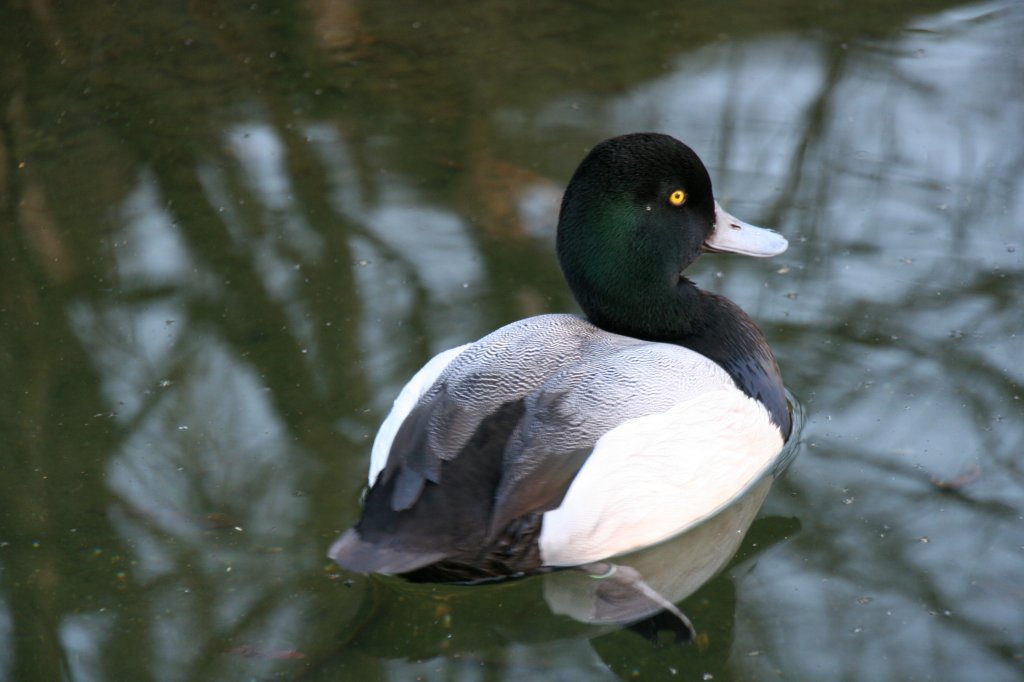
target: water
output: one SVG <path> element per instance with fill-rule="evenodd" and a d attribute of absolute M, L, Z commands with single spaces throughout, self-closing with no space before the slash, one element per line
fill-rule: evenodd
<path fill-rule="evenodd" d="M 614 7 L 485 3 L 448 8 L 310 2 L 123 8 L 15 3 L 0 8 L 0 391 L 0 678 L 16 680 L 427 679 L 848 679 L 1017 680 L 1024 674 L 1024 471 L 1024 383 L 1020 294 L 1024 289 L 1024 14 L 1019 3 L 684 4 Z M 534 580 L 472 588 L 425 586 L 338 573 L 323 555 L 335 535 L 355 521 L 373 434 L 400 385 L 430 355 L 525 315 L 575 309 L 552 256 L 554 215 L 562 185 L 588 147 L 612 134 L 649 128 L 675 134 L 702 154 L 723 204 L 740 218 L 781 230 L 792 242 L 787 254 L 767 261 L 708 255 L 693 270 L 694 280 L 739 302 L 765 329 L 804 417 L 793 464 L 773 486 L 734 558 L 713 558 L 716 542 L 675 548 L 664 561 L 686 576 L 693 561 L 726 568 L 679 604 L 698 627 L 696 644 L 653 646 L 631 631 L 572 619 L 558 581 Z"/>

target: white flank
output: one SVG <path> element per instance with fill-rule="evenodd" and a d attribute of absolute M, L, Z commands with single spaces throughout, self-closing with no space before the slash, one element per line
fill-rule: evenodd
<path fill-rule="evenodd" d="M 708 392 L 681 403 L 664 412 L 627 421 L 601 437 L 558 508 L 544 514 L 539 544 L 544 565 L 571 566 L 604 559 L 663 541 L 683 531 L 727 506 L 771 469 L 784 443 L 777 427 L 772 424 L 764 407 L 737 389 L 731 388 Z"/>
<path fill-rule="evenodd" d="M 435 382 L 452 361 L 471 344 L 465 344 L 440 353 L 425 364 L 410 380 L 403 388 L 395 400 L 392 408 L 377 433 L 372 448 L 370 465 L 368 475 L 369 485 L 373 485 L 377 477 L 385 467 L 395 437 L 400 426 L 419 400 Z"/>

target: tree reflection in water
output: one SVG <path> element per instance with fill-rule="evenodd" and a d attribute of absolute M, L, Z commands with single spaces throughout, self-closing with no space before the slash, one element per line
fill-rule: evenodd
<path fill-rule="evenodd" d="M 301 5 L 156 4 L 127 11 L 110 4 L 15 3 L 0 10 L 0 387 L 3 499 L 0 517 L 0 677 L 15 679 L 215 679 L 249 677 L 535 677 L 712 674 L 717 679 L 781 676 L 798 679 L 1014 679 L 1019 668 L 1022 601 L 1017 583 L 1024 495 L 1019 300 L 1022 284 L 1021 8 L 1008 1 L 956 8 L 940 2 L 749 6 L 547 7 L 522 12 L 502 2 L 444 9 L 313 0 Z M 784 231 L 794 245 L 782 262 L 755 265 L 708 257 L 695 279 L 741 303 L 766 328 L 792 390 L 808 409 L 801 458 L 768 496 L 764 519 L 799 519 L 801 532 L 753 558 L 754 542 L 776 542 L 793 528 L 770 524 L 767 540 L 747 540 L 731 567 L 681 605 L 708 637 L 705 647 L 640 649 L 630 632 L 603 633 L 550 616 L 539 581 L 473 593 L 449 621 L 436 593 L 326 572 L 325 547 L 355 517 L 371 436 L 401 382 L 432 353 L 529 314 L 573 308 L 552 256 L 551 233 L 559 188 L 588 145 L 610 134 L 652 127 L 684 138 L 708 160 L 718 195 L 745 217 Z M 459 640 L 522 618 L 535 637 L 445 656 L 426 635 L 403 630 L 411 613 Z M 952 492 L 929 483 L 969 471 L 978 475 Z"/>

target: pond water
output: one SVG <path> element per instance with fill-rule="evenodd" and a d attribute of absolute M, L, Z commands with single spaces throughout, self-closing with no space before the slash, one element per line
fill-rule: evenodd
<path fill-rule="evenodd" d="M 1024 6 L 1018 2 L 664 3 L 423 4 L 311 0 L 300 3 L 154 3 L 135 9 L 108 3 L 5 2 L 0 11 L 0 678 L 15 680 L 513 680 L 1020 680 L 1024 673 L 1024 212 Z M 685 539 L 657 560 L 690 583 L 675 598 L 698 630 L 694 644 L 652 643 L 628 629 L 585 622 L 570 601 L 582 588 L 545 578 L 474 587 L 422 585 L 341 573 L 325 558 L 326 547 L 357 518 L 372 436 L 400 386 L 430 355 L 527 315 L 576 309 L 553 258 L 553 230 L 560 191 L 586 149 L 607 136 L 640 129 L 671 133 L 695 148 L 710 169 L 718 198 L 734 215 L 785 233 L 791 249 L 772 260 L 707 255 L 691 271 L 695 281 L 740 303 L 765 329 L 802 416 L 790 468 L 736 517 L 756 517 L 742 542 Z"/>

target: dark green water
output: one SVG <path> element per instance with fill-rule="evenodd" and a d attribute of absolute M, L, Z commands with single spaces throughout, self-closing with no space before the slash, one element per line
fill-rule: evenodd
<path fill-rule="evenodd" d="M 29 680 L 1018 680 L 1024 676 L 1024 148 L 1024 7 L 1014 0 L 964 5 L 943 2 L 551 4 L 461 3 L 434 10 L 419 3 L 81 3 L 16 0 L 0 6 L 0 679 Z M 422 586 L 337 573 L 324 557 L 331 540 L 356 519 L 372 435 L 401 384 L 431 355 L 525 315 L 575 309 L 552 255 L 554 215 L 563 183 L 588 147 L 611 134 L 650 129 L 675 134 L 702 154 L 723 204 L 741 218 L 782 231 L 792 247 L 773 261 L 707 255 L 693 270 L 694 280 L 737 301 L 763 325 L 804 416 L 795 461 L 773 488 L 726 570 L 679 603 L 701 633 L 697 645 L 653 646 L 630 631 L 582 623 L 559 610 L 561 584 L 543 579 L 471 588 Z M 677 546 L 662 563 L 685 579 L 721 542 Z"/>

